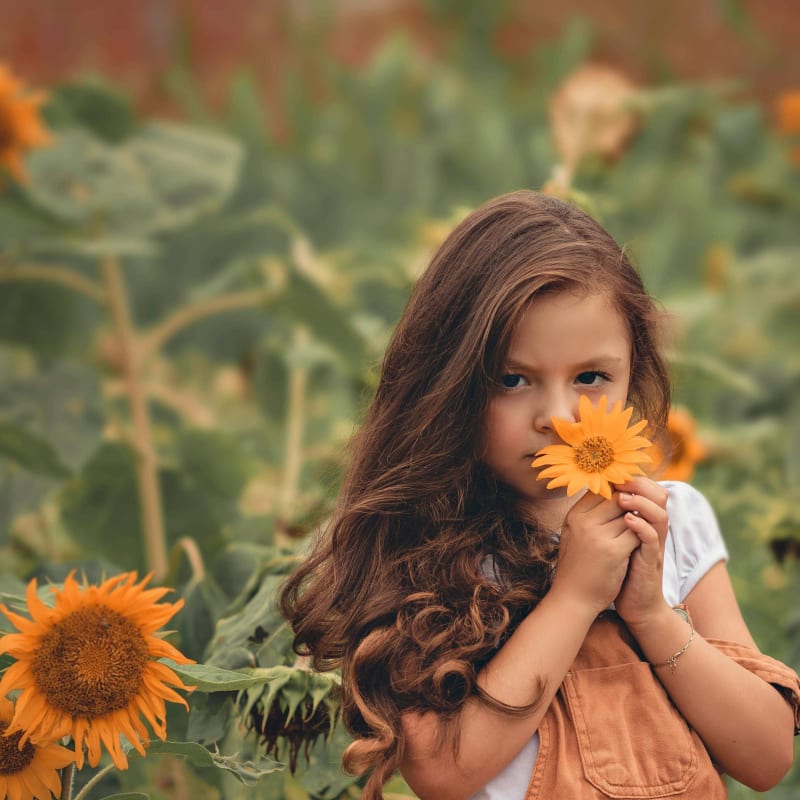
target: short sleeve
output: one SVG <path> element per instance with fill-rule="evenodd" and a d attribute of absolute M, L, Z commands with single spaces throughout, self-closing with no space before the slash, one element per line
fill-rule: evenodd
<path fill-rule="evenodd" d="M 678 582 L 678 594 L 681 603 L 707 572 L 717 563 L 728 559 L 728 553 L 714 512 L 705 496 L 687 483 L 667 481 L 661 484 L 669 493 L 667 508 L 669 519 L 669 535 L 667 546 L 673 548 Z"/>
<path fill-rule="evenodd" d="M 734 642 L 729 642 L 709 638 L 707 641 L 746 669 L 777 688 L 791 706 L 794 718 L 794 727 L 795 735 L 800 735 L 800 679 L 795 671 L 786 665 L 747 646 Z"/>

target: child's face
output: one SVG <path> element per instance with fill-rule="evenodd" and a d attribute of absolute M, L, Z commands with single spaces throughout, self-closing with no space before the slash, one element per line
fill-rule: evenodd
<path fill-rule="evenodd" d="M 546 481 L 539 481 L 530 464 L 539 448 L 561 441 L 550 423 L 552 415 L 572 421 L 577 418 L 579 397 L 586 394 L 595 404 L 605 393 L 611 406 L 618 401 L 626 403 L 630 378 L 631 349 L 627 326 L 606 295 L 565 292 L 535 298 L 514 333 L 498 388 L 490 401 L 486 421 L 483 460 L 501 481 L 517 490 L 530 504 L 533 511 L 539 509 L 542 500 L 557 500 L 565 506 L 565 489 L 546 490 Z"/>

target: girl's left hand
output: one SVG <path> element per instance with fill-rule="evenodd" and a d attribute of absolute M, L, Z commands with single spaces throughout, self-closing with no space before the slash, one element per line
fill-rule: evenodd
<path fill-rule="evenodd" d="M 637 535 L 641 543 L 632 553 L 626 577 L 615 601 L 616 610 L 630 627 L 645 624 L 662 610 L 666 602 L 663 596 L 662 582 L 664 549 L 668 525 L 666 506 L 668 493 L 662 486 L 645 477 L 638 477 L 615 487 L 619 492 L 618 501 L 621 508 L 626 511 L 625 520 L 627 527 Z"/>

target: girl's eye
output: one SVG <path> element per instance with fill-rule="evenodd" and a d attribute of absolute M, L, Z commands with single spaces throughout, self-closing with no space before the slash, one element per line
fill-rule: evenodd
<path fill-rule="evenodd" d="M 526 384 L 527 382 L 523 376 L 518 374 L 507 374 L 500 377 L 500 382 L 503 387 L 509 389 L 517 388 Z"/>
<path fill-rule="evenodd" d="M 605 373 L 597 371 L 587 371 L 579 374 L 576 378 L 576 383 L 577 383 L 583 386 L 597 386 L 606 381 L 610 380 L 610 376 Z"/>

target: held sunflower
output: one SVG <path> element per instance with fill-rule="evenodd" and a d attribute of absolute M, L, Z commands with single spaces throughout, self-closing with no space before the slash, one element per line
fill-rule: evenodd
<path fill-rule="evenodd" d="M 571 496 L 585 488 L 608 499 L 612 496 L 611 484 L 623 483 L 632 477 L 645 474 L 639 465 L 649 463 L 652 458 L 639 450 L 650 446 L 650 441 L 639 434 L 647 425 L 647 420 L 641 420 L 628 427 L 633 411 L 632 406 L 622 411 L 620 401 L 609 411 L 606 395 L 602 396 L 597 406 L 593 407 L 588 397 L 584 395 L 579 399 L 579 420 L 573 423 L 556 418 L 551 419 L 555 430 L 566 444 L 549 445 L 539 451 L 531 466 L 537 469 L 543 467 L 536 479 L 551 479 L 546 488 L 567 487 L 567 495 Z"/>
<path fill-rule="evenodd" d="M 171 669 L 154 659 L 165 657 L 180 663 L 192 663 L 174 647 L 153 634 L 181 608 L 183 603 L 157 603 L 170 590 L 166 588 L 144 588 L 150 576 L 137 583 L 135 571 L 112 577 L 99 585 L 79 585 L 71 572 L 60 590 L 54 588 L 54 607 L 48 607 L 38 598 L 35 578 L 28 584 L 26 597 L 31 620 L 0 607 L 19 632 L 0 637 L 0 653 L 7 653 L 16 659 L 0 681 L 0 697 L 21 689 L 7 734 L 21 732 L 20 745 L 71 736 L 74 742 L 76 766 L 82 769 L 86 745 L 90 766 L 98 765 L 103 744 L 118 768 L 127 769 L 127 758 L 120 742 L 121 735 L 143 756 L 150 736 L 141 718 L 145 718 L 159 739 L 166 739 L 166 701 L 189 705 L 171 687 L 188 689 Z"/>
<path fill-rule="evenodd" d="M 15 798 L 19 800 L 49 800 L 52 795 L 59 796 L 61 791 L 61 783 L 59 771 L 74 761 L 76 755 L 72 751 L 55 743 L 35 745 L 29 741 L 21 745 L 22 732 L 6 733 L 14 712 L 14 705 L 6 697 L 0 697 L 0 798 Z"/>
<path fill-rule="evenodd" d="M 44 92 L 26 92 L 23 85 L 6 66 L 0 63 L 0 164 L 4 165 L 16 180 L 21 182 L 27 179 L 22 159 L 25 151 L 48 144 L 52 140 L 39 115 L 39 107 L 47 100 Z"/>

